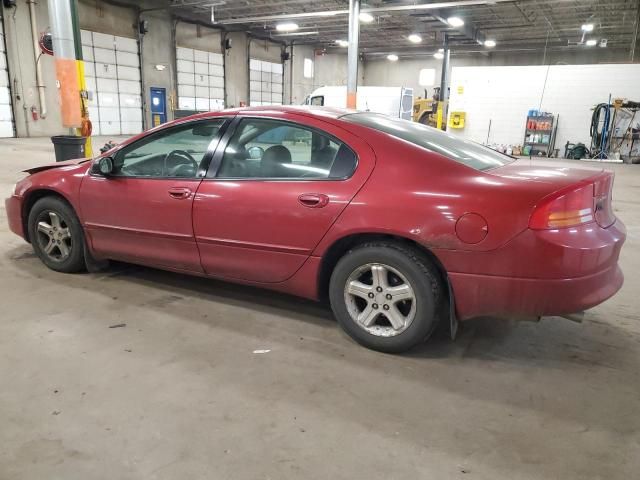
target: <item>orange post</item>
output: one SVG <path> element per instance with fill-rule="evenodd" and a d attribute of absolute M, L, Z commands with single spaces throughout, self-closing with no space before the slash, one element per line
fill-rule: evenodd
<path fill-rule="evenodd" d="M 80 83 L 78 77 L 78 70 L 76 60 L 72 58 L 64 58 L 56 57 L 55 62 L 57 79 L 59 81 L 62 121 L 63 126 L 77 128 L 81 126 L 82 122 L 82 108 L 80 94 Z"/>
<path fill-rule="evenodd" d="M 357 94 L 354 92 L 348 92 L 347 95 L 347 108 L 352 109 L 356 109 L 357 101 Z"/>

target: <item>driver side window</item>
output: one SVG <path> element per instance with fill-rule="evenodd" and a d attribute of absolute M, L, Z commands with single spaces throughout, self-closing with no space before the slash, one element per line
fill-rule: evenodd
<path fill-rule="evenodd" d="M 220 128 L 225 120 L 217 119 L 190 123 L 167 129 L 148 136 L 124 148 L 117 153 L 114 159 L 114 170 L 113 175 L 128 177 L 170 178 L 195 178 L 200 164 L 213 142 L 217 140 Z"/>

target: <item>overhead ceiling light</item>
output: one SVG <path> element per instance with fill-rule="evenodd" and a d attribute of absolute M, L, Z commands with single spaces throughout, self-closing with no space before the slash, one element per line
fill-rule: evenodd
<path fill-rule="evenodd" d="M 422 37 L 420 35 L 416 34 L 412 34 L 407 37 L 410 42 L 415 43 L 419 43 L 422 41 Z"/>
<path fill-rule="evenodd" d="M 365 12 L 363 12 L 359 14 L 359 19 L 360 21 L 365 23 L 369 23 L 373 22 L 374 18 L 372 14 Z"/>
<path fill-rule="evenodd" d="M 166 69 L 166 65 L 162 64 L 157 64 L 154 66 L 156 70 L 160 71 L 164 71 Z"/>
<path fill-rule="evenodd" d="M 586 41 L 586 46 L 587 46 L 591 47 L 596 45 L 598 43 L 596 39 L 590 39 Z"/>
<path fill-rule="evenodd" d="M 464 20 L 461 18 L 456 16 L 452 16 L 447 19 L 447 23 L 451 26 L 454 27 L 460 27 L 464 25 Z"/>
<path fill-rule="evenodd" d="M 489 40 L 485 40 L 484 45 L 487 47 L 492 48 L 496 46 L 496 42 L 495 40 L 487 39 Z"/>
<path fill-rule="evenodd" d="M 305 36 L 318 35 L 320 31 L 306 31 L 302 32 L 292 32 L 276 33 L 272 35 L 275 37 L 290 37 L 294 36 L 298 37 L 301 36 Z"/>
<path fill-rule="evenodd" d="M 341 47 L 347 47 L 348 45 L 348 41 L 343 39 L 338 39 L 337 41 L 336 39 L 336 44 L 340 46 Z"/>
<path fill-rule="evenodd" d="M 436 59 L 440 60 L 444 58 L 444 54 L 440 52 L 438 52 L 433 55 Z"/>
<path fill-rule="evenodd" d="M 285 23 L 281 23 L 276 25 L 276 30 L 282 32 L 290 32 L 298 30 L 299 27 L 298 24 L 291 22 L 287 22 Z"/>
<path fill-rule="evenodd" d="M 443 48 L 439 48 L 441 49 L 438 49 L 438 53 L 444 53 L 444 49 Z"/>
<path fill-rule="evenodd" d="M 394 62 L 398 60 L 398 56 L 394 54 L 389 54 L 388 56 L 387 54 L 387 59 Z"/>
<path fill-rule="evenodd" d="M 592 32 L 594 29 L 594 25 L 592 24 L 583 24 L 581 27 L 582 31 L 588 32 Z"/>

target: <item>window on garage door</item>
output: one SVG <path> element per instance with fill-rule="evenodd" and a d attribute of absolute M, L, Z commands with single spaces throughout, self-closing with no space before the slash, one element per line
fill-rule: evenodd
<path fill-rule="evenodd" d="M 224 108 L 224 76 L 223 57 L 221 53 L 209 52 L 190 48 L 176 47 L 177 69 L 178 103 L 179 110 L 204 111 L 216 111 Z"/>
<path fill-rule="evenodd" d="M 14 137 L 13 118 L 11 103 L 11 98 L 7 68 L 4 33 L 2 23 L 0 20 L 0 137 Z"/>
<path fill-rule="evenodd" d="M 280 63 L 274 63 L 251 58 L 250 61 L 250 106 L 273 105 L 281 105 L 283 102 L 283 65 Z"/>
<path fill-rule="evenodd" d="M 139 133 L 143 130 L 142 119 L 142 104 L 140 74 L 140 61 L 138 53 L 138 44 L 135 39 L 82 30 L 81 32 L 87 89 L 90 93 L 89 112 L 93 125 L 93 132 L 97 135 L 126 135 Z"/>

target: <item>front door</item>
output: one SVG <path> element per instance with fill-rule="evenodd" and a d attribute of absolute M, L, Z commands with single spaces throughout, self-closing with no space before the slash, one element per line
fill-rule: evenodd
<path fill-rule="evenodd" d="M 113 175 L 101 176 L 95 169 L 81 182 L 80 203 L 85 230 L 94 251 L 101 257 L 136 262 L 189 271 L 202 271 L 197 247 L 194 239 L 191 214 L 194 196 L 201 181 L 200 170 L 215 148 L 224 119 L 214 119 L 187 123 L 161 130 L 123 147 L 113 155 L 114 169 Z"/>
<path fill-rule="evenodd" d="M 277 283 L 288 279 L 303 265 L 319 242 L 368 177 L 374 162 L 373 152 L 365 142 L 338 127 L 323 121 L 296 115 L 299 122 L 260 118 L 244 118 L 240 120 L 223 152 L 217 152 L 210 171 L 199 187 L 194 204 L 194 230 L 205 272 L 211 275 L 263 283 Z"/>

